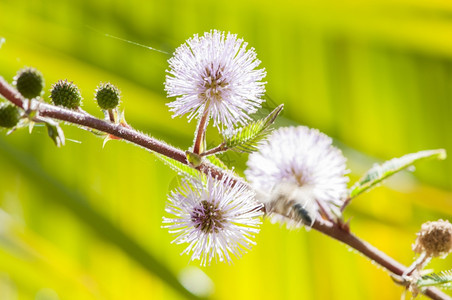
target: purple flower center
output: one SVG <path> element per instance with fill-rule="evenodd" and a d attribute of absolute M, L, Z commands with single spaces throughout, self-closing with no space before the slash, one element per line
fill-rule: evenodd
<path fill-rule="evenodd" d="M 204 100 L 211 100 L 218 101 L 222 100 L 222 93 L 225 88 L 227 88 L 228 84 L 225 80 L 225 78 L 223 75 L 224 67 L 218 67 L 214 68 L 213 64 L 209 67 L 205 67 L 205 73 L 203 77 L 203 88 L 204 92 L 200 94 L 206 99 Z"/>
<path fill-rule="evenodd" d="M 218 206 L 203 199 L 198 207 L 194 208 L 191 214 L 191 220 L 196 228 L 206 233 L 218 232 L 219 230 L 223 228 L 224 218 L 221 211 Z"/>

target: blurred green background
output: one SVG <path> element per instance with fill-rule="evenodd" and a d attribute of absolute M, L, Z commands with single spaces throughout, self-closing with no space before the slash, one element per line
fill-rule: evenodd
<path fill-rule="evenodd" d="M 335 1 L 322 0 L 282 1 L 112 1 L 0 0 L 0 36 L 7 40 L 0 50 L 0 75 L 11 81 L 17 70 L 25 66 L 37 67 L 46 78 L 46 98 L 52 82 L 66 78 L 78 84 L 84 97 L 84 109 L 100 117 L 101 113 L 93 102 L 93 92 L 100 81 L 111 81 L 122 90 L 126 118 L 132 126 L 184 149 L 190 147 L 195 126 L 184 118 L 172 119 L 165 105 L 167 101 L 163 86 L 168 55 L 132 45 L 103 35 L 110 34 L 172 53 L 174 49 L 194 34 L 216 29 L 237 33 L 255 48 L 267 72 L 268 109 L 285 102 L 285 110 L 277 125 L 302 124 L 317 128 L 333 137 L 349 160 L 351 183 L 375 162 L 424 149 L 445 148 L 452 154 L 452 5 L 450 1 L 431 0 Z M 68 145 L 60 149 L 56 148 L 42 127 L 37 127 L 31 135 L 24 129 L 7 136 L 5 131 L 0 132 L 0 299 L 184 299 L 183 293 L 173 277 L 183 278 L 187 285 L 217 299 L 399 299 L 402 289 L 394 284 L 385 271 L 341 244 L 313 231 L 289 231 L 265 221 L 253 250 L 230 265 L 218 263 L 205 268 L 179 254 L 185 245 L 171 245 L 172 236 L 161 226 L 167 192 L 178 183 L 175 174 L 148 152 L 123 142 L 111 141 L 102 149 L 102 139 L 75 127 L 64 126 Z M 450 160 L 420 163 L 414 175 L 406 172 L 396 176 L 377 189 L 356 199 L 345 212 L 355 233 L 406 265 L 414 260 L 411 245 L 422 223 L 429 220 L 450 219 L 452 212 L 452 164 Z M 433 261 L 430 266 L 438 271 L 452 268 L 451 259 Z M 243 172 L 244 160 L 235 154 L 224 158 Z"/>

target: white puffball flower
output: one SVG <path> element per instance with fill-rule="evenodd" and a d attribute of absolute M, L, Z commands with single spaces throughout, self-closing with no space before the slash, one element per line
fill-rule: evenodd
<path fill-rule="evenodd" d="M 182 253 L 192 253 L 191 260 L 200 259 L 202 265 L 210 264 L 213 259 L 215 260 L 231 262 L 233 256 L 239 257 L 250 249 L 256 243 L 252 240 L 259 231 L 259 227 L 263 213 L 263 205 L 255 200 L 255 194 L 253 190 L 239 182 L 234 182 L 230 176 L 224 176 L 220 181 L 207 175 L 208 179 L 192 178 L 188 179 L 177 189 L 171 192 L 169 196 L 166 211 L 171 217 L 163 217 L 164 228 L 168 228 L 169 232 L 177 236 L 173 241 L 178 244 L 187 243 L 187 247 Z"/>
<path fill-rule="evenodd" d="M 318 217 L 321 207 L 336 215 L 340 215 L 340 207 L 343 202 L 343 197 L 347 191 L 347 177 L 346 160 L 341 151 L 332 145 L 332 139 L 317 130 L 302 126 L 296 127 L 286 127 L 275 130 L 259 148 L 257 152 L 250 154 L 247 164 L 248 168 L 245 172 L 246 177 L 253 187 L 259 194 L 258 200 L 264 203 L 273 221 L 286 221 L 289 227 L 305 224 L 312 225 Z"/>
<path fill-rule="evenodd" d="M 250 119 L 249 115 L 257 111 L 263 101 L 261 97 L 265 92 L 265 82 L 260 81 L 267 75 L 264 69 L 256 69 L 261 62 L 256 57 L 254 48 L 246 49 L 248 44 L 234 34 L 213 30 L 200 37 L 196 34 L 175 50 L 174 56 L 168 60 L 170 68 L 166 77 L 165 88 L 169 97 L 178 97 L 174 101 L 167 104 L 173 113 L 173 117 L 188 114 L 189 121 L 194 117 L 200 119 L 207 105 L 208 114 L 214 121 L 214 125 L 219 127 L 220 123 L 228 128 L 245 123 Z"/>

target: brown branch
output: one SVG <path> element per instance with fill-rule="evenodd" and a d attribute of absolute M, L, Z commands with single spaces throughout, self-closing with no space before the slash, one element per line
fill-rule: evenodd
<path fill-rule="evenodd" d="M 4 78 L 0 76 L 0 94 L 2 95 L 8 100 L 17 106 L 23 109 L 24 109 L 24 100 L 20 94 L 11 86 L 10 86 Z"/>
<path fill-rule="evenodd" d="M 134 129 L 125 127 L 120 124 L 116 124 L 98 119 L 90 115 L 84 114 L 74 111 L 44 103 L 40 103 L 38 109 L 38 114 L 41 116 L 48 117 L 64 121 L 98 130 L 128 141 L 147 149 L 161 154 L 186 164 L 186 158 L 185 153 L 181 150 L 173 147 L 137 131 Z"/>
<path fill-rule="evenodd" d="M 200 154 L 202 156 L 207 156 L 219 153 L 219 152 L 223 152 L 227 150 L 229 150 L 228 149 L 225 143 L 221 143 L 219 146 L 212 148 Z"/>

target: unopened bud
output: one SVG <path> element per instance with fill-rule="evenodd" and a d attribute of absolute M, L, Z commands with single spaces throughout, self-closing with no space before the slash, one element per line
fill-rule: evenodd
<path fill-rule="evenodd" d="M 113 85 L 110 83 L 101 83 L 96 90 L 95 98 L 100 108 L 105 109 L 103 110 L 113 109 L 117 107 L 119 103 L 120 99 L 120 92 L 117 87 Z"/>
<path fill-rule="evenodd" d="M 55 105 L 62 106 L 67 108 L 74 109 L 81 105 L 82 97 L 78 88 L 75 84 L 66 80 L 60 80 L 52 86 L 50 98 Z"/>
<path fill-rule="evenodd" d="M 20 70 L 19 70 L 17 74 L 14 78 L 14 83 L 17 89 L 22 96 L 28 99 L 32 99 L 41 95 L 44 87 L 44 79 L 42 74 L 36 68 L 26 67 Z"/>
<path fill-rule="evenodd" d="M 0 103 L 0 126 L 3 127 L 9 128 L 13 127 L 18 123 L 20 119 L 20 115 L 19 111 L 17 107 L 11 104 L 5 103 Z"/>

